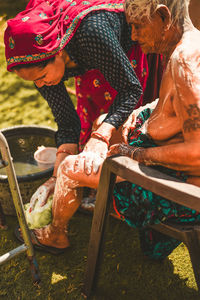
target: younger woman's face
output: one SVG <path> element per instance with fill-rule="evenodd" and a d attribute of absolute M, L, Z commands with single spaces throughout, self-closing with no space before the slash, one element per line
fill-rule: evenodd
<path fill-rule="evenodd" d="M 40 88 L 41 87 L 45 85 L 47 86 L 56 85 L 60 82 L 64 75 L 65 69 L 65 62 L 61 51 L 57 55 L 56 53 L 55 59 L 54 61 L 47 64 L 44 68 L 38 67 L 33 66 L 33 67 L 26 68 L 22 68 L 14 71 L 18 76 L 25 80 L 32 81 L 36 84 L 36 86 Z"/>

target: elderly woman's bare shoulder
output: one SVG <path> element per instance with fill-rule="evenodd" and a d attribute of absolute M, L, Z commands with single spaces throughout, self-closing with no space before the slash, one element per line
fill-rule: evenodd
<path fill-rule="evenodd" d="M 200 46 L 199 48 L 200 42 L 200 31 L 195 28 L 193 28 L 193 29 L 184 33 L 182 38 L 173 52 L 170 58 L 171 63 L 176 65 L 176 63 L 182 64 L 183 63 L 189 66 L 191 62 L 192 64 L 199 56 L 200 58 Z"/>

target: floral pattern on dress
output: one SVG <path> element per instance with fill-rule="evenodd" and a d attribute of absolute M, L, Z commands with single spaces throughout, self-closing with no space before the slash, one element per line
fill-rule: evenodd
<path fill-rule="evenodd" d="M 81 84 L 81 78 L 79 77 L 77 77 L 76 80 L 77 85 L 80 86 Z"/>
<path fill-rule="evenodd" d="M 47 15 L 44 13 L 42 12 L 38 15 L 43 19 L 47 19 Z"/>
<path fill-rule="evenodd" d="M 9 47 L 12 49 L 14 49 L 15 46 L 15 42 L 13 38 L 11 36 L 9 39 Z"/>
<path fill-rule="evenodd" d="M 104 95 L 105 100 L 107 101 L 111 101 L 112 99 L 111 94 L 109 92 L 105 92 Z"/>
<path fill-rule="evenodd" d="M 36 41 L 38 45 L 42 45 L 43 43 L 43 38 L 41 34 L 39 34 L 35 37 L 35 41 Z"/>
<path fill-rule="evenodd" d="M 146 76 L 147 72 L 146 68 L 143 68 L 142 75 L 142 77 Z"/>
<path fill-rule="evenodd" d="M 23 17 L 22 20 L 21 18 L 22 22 L 25 22 L 31 18 L 29 16 L 25 16 L 27 17 Z"/>
<path fill-rule="evenodd" d="M 100 82 L 99 79 L 94 79 L 93 82 L 94 87 L 99 87 L 100 86 Z"/>
<path fill-rule="evenodd" d="M 137 62 L 134 58 L 131 62 L 132 67 L 135 68 L 137 67 Z"/>

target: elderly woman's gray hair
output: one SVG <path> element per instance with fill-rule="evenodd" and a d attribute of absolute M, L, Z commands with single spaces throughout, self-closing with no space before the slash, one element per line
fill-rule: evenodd
<path fill-rule="evenodd" d="M 173 25 L 176 21 L 178 25 L 182 25 L 183 23 L 184 18 L 188 16 L 188 7 L 190 0 L 125 0 L 124 6 L 126 15 L 127 15 L 129 23 L 133 20 L 137 19 L 141 20 L 144 16 L 150 19 L 152 14 L 156 9 L 158 5 L 162 4 L 168 7 L 169 10 L 171 14 L 171 20 Z"/>

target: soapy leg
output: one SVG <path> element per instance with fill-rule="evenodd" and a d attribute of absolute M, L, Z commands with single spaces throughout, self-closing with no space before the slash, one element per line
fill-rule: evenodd
<path fill-rule="evenodd" d="M 78 165 L 74 166 L 76 155 L 72 156 L 68 156 L 61 164 L 58 169 L 57 178 L 53 200 L 52 209 L 53 219 L 51 224 L 43 228 L 34 230 L 36 237 L 41 244 L 59 248 L 65 248 L 69 246 L 69 241 L 67 235 L 67 225 L 69 221 L 76 211 L 80 204 L 81 200 L 81 191 L 80 187 L 85 186 L 91 186 L 96 188 L 99 180 L 100 171 L 96 174 L 87 175 L 83 172 L 84 166 L 84 158 L 80 160 Z"/>

